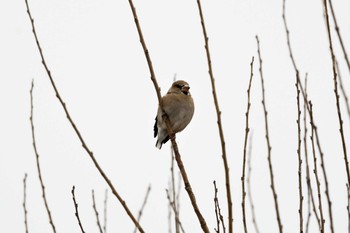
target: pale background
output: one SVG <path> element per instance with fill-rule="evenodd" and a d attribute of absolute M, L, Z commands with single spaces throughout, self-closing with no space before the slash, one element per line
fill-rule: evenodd
<path fill-rule="evenodd" d="M 96 158 L 132 211 L 136 215 L 142 203 L 148 184 L 152 183 L 152 190 L 140 224 L 148 232 L 168 232 L 166 190 L 170 176 L 170 150 L 168 144 L 160 151 L 154 147 L 153 127 L 157 104 L 156 96 L 128 2 L 124 0 L 108 1 L 74 0 L 49 1 L 29 0 L 31 10 L 47 63 L 72 116 Z M 241 213 L 241 176 L 246 104 L 246 92 L 250 71 L 251 56 L 255 56 L 250 125 L 254 132 L 252 167 L 252 183 L 258 224 L 262 232 L 278 232 L 269 178 L 255 35 L 260 37 L 272 149 L 272 157 L 282 220 L 285 232 L 298 232 L 297 141 L 295 75 L 288 53 L 282 18 L 282 1 L 225 0 L 219 1 L 202 0 L 202 5 L 208 33 L 218 98 L 221 110 L 231 176 L 231 186 L 233 198 L 234 232 L 243 232 Z M 23 0 L 0 0 L 0 110 L 0 232 L 13 233 L 24 232 L 23 195 L 22 179 L 27 172 L 27 200 L 29 232 L 52 232 L 41 196 L 30 130 L 30 105 L 29 92 L 31 80 L 35 79 L 34 98 L 34 117 L 36 139 L 49 206 L 58 232 L 80 232 L 74 214 L 71 189 L 75 184 L 82 222 L 87 232 L 98 232 L 91 199 L 91 189 L 95 189 L 97 204 L 102 217 L 104 195 L 106 184 L 81 146 L 56 97 L 40 60 Z M 145 39 L 150 51 L 158 82 L 164 94 L 171 84 L 174 75 L 189 82 L 196 107 L 194 118 L 184 132 L 177 135 L 177 142 L 200 208 L 212 232 L 215 226 L 213 180 L 218 182 L 220 204 L 227 224 L 226 202 L 223 164 L 202 32 L 196 1 L 162 1 L 156 0 L 134 1 Z M 323 14 L 322 0 L 288 0 L 286 11 L 294 54 L 302 77 L 309 72 L 309 94 L 314 103 L 314 111 L 324 152 L 333 206 L 334 221 L 336 232 L 347 232 L 346 191 L 346 177 L 337 120 L 328 42 Z M 114 196 L 109 192 L 107 232 L 132 232 L 134 226 Z M 334 5 L 345 44 L 349 50 L 350 30 L 350 1 L 334 0 Z M 200 226 L 191 206 L 185 190 L 181 191 L 181 217 L 186 232 L 201 232 Z M 350 80 L 336 36 L 334 39 L 336 54 L 340 62 L 344 83 L 349 93 Z M 349 119 L 344 110 L 343 114 L 346 140 L 349 146 Z M 312 219 L 310 232 L 317 232 L 315 218 Z M 248 229 L 253 232 L 250 213 L 248 209 Z M 326 231 L 329 231 L 328 215 L 325 204 Z M 305 191 L 304 198 L 304 216 L 307 208 Z"/>

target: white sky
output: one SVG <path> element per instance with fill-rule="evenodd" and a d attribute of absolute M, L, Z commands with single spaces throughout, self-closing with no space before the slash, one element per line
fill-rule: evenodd
<path fill-rule="evenodd" d="M 157 107 L 157 99 L 137 33 L 128 1 L 107 1 L 75 0 L 47 1 L 29 0 L 31 10 L 46 60 L 58 87 L 76 124 L 96 158 L 132 211 L 136 215 L 142 203 L 148 184 L 152 183 L 152 190 L 140 224 L 148 232 L 167 232 L 168 226 L 167 218 L 168 210 L 165 190 L 170 176 L 170 152 L 168 143 L 161 151 L 156 149 L 152 131 Z M 255 56 L 250 125 L 253 132 L 252 184 L 258 224 L 262 232 L 278 232 L 269 178 L 255 36 L 260 37 L 272 149 L 272 157 L 282 220 L 285 232 L 298 232 L 297 141 L 295 75 L 289 58 L 282 18 L 282 1 L 263 1 L 243 0 L 202 1 L 202 6 L 206 23 L 223 124 L 231 176 L 235 233 L 244 231 L 241 216 L 241 176 L 246 104 L 246 91 L 249 78 L 251 57 Z M 0 1 L 0 77 L 1 81 L 0 90 L 0 231 L 8 233 L 24 232 L 22 178 L 28 172 L 27 191 L 28 223 L 30 232 L 51 232 L 50 227 L 42 199 L 40 185 L 38 180 L 29 122 L 30 108 L 29 92 L 31 80 L 35 79 L 34 98 L 34 118 L 36 139 L 48 200 L 58 232 L 79 232 L 71 196 L 71 188 L 75 184 L 82 222 L 87 232 L 98 232 L 92 205 L 90 189 L 94 189 L 98 207 L 102 216 L 106 184 L 81 146 L 56 97 L 40 60 L 23 0 Z M 174 74 L 190 83 L 196 109 L 193 120 L 183 133 L 177 135 L 177 142 L 199 206 L 212 232 L 215 226 L 213 180 L 218 183 L 220 204 L 226 219 L 226 203 L 223 164 L 202 32 L 196 1 L 162 1 L 156 0 L 134 1 L 144 35 L 163 95 L 171 84 Z M 333 206 L 335 228 L 337 232 L 346 232 L 347 226 L 345 172 L 336 112 L 329 49 L 323 14 L 322 1 L 288 0 L 286 13 L 294 54 L 302 76 L 309 72 L 309 94 L 314 104 L 314 111 L 324 152 Z M 108 209 L 108 232 L 132 232 L 134 226 L 114 196 L 109 192 Z M 334 5 L 345 44 L 349 50 L 350 30 L 350 1 L 334 0 Z M 182 189 L 180 217 L 186 232 L 200 232 L 201 230 L 186 193 Z M 345 86 L 350 93 L 349 73 L 344 64 L 338 41 L 334 36 L 335 51 L 340 63 Z M 346 140 L 349 146 L 349 119 L 344 110 L 343 114 Z M 310 232 L 317 232 L 316 223 L 313 217 Z M 324 201 L 327 233 L 329 229 L 328 215 Z M 248 209 L 248 230 L 253 231 Z M 304 193 L 304 215 L 306 216 L 306 193 Z"/>

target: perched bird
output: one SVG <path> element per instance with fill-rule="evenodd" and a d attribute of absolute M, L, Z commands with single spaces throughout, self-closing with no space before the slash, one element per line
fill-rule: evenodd
<path fill-rule="evenodd" d="M 174 134 L 181 131 L 188 125 L 192 118 L 194 113 L 194 103 L 189 91 L 190 87 L 186 81 L 179 80 L 174 82 L 170 88 L 165 96 L 163 96 L 161 100 L 163 108 L 168 117 L 173 130 Z M 158 136 L 156 144 L 157 148 L 161 149 L 162 145 L 166 143 L 169 139 L 166 125 L 163 119 L 163 112 L 159 106 L 157 114 L 155 121 L 154 130 L 154 137 Z"/>

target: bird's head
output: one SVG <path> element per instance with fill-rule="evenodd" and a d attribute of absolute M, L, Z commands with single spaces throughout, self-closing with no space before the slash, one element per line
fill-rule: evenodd
<path fill-rule="evenodd" d="M 186 81 L 180 80 L 176 81 L 175 81 L 172 85 L 168 92 L 171 93 L 171 92 L 174 93 L 182 93 L 186 95 L 190 95 L 190 94 L 189 90 L 190 88 L 189 84 Z"/>

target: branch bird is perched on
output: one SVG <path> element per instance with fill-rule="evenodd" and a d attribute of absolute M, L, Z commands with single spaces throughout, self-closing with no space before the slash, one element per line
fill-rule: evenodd
<path fill-rule="evenodd" d="M 179 132 L 183 130 L 188 125 L 192 118 L 194 113 L 194 103 L 189 91 L 190 87 L 186 81 L 179 80 L 174 82 L 170 88 L 165 96 L 163 96 L 161 100 L 163 108 L 169 119 L 174 134 Z M 166 125 L 163 119 L 163 114 L 162 110 L 159 106 L 157 114 L 155 121 L 154 130 L 154 137 L 158 136 L 156 144 L 157 148 L 161 149 L 162 145 L 166 143 L 169 139 Z"/>

